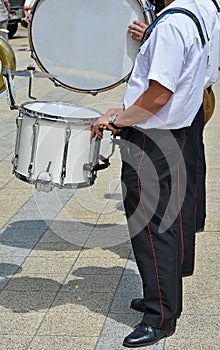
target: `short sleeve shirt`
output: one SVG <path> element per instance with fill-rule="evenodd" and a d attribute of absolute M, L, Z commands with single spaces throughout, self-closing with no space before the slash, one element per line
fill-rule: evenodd
<path fill-rule="evenodd" d="M 164 16 L 158 23 L 147 41 L 141 47 L 136 59 L 134 67 L 126 89 L 124 101 L 125 108 L 131 106 L 139 97 L 143 93 L 148 89 L 150 80 L 155 80 L 174 93 L 168 102 L 161 110 L 146 121 L 137 125 L 142 128 L 147 128 L 178 129 L 183 127 L 190 126 L 202 102 L 205 73 L 207 67 L 208 49 L 208 43 L 203 48 L 197 27 L 192 19 L 183 14 L 170 14 Z M 177 6 L 186 8 L 190 10 L 203 22 L 194 1 L 186 0 L 176 0 L 165 9 Z"/>
<path fill-rule="evenodd" d="M 217 9 L 212 0 L 195 0 L 198 6 L 202 17 L 203 17 L 210 41 L 210 48 L 208 64 L 205 80 L 205 88 L 211 85 L 217 81 L 218 77 L 218 72 L 220 44 L 220 14 Z M 219 4 L 219 0 L 215 1 Z"/>
<path fill-rule="evenodd" d="M 34 5 L 35 0 L 25 0 L 24 6 L 30 7 Z"/>

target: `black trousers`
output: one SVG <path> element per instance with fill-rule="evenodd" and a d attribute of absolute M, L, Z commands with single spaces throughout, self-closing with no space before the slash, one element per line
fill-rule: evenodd
<path fill-rule="evenodd" d="M 187 175 L 187 182 L 186 193 L 181 212 L 182 212 L 182 225 L 181 229 L 183 233 L 184 240 L 183 244 L 184 253 L 182 263 L 182 271 L 183 275 L 192 275 L 194 270 L 195 260 L 195 251 L 196 231 L 204 226 L 205 220 L 205 158 L 203 141 L 202 137 L 204 125 L 204 116 L 203 107 L 201 106 L 191 126 L 187 130 L 186 142 L 183 151 L 183 155 L 185 163 Z"/>
<path fill-rule="evenodd" d="M 204 231 L 206 215 L 206 167 L 205 154 L 204 145 L 202 142 L 200 145 L 201 147 L 199 153 L 199 157 L 197 166 L 196 185 L 196 232 L 200 232 Z"/>
<path fill-rule="evenodd" d="M 200 115 L 199 120 L 200 118 L 199 129 L 200 133 L 198 141 L 199 143 L 199 151 L 197 168 L 196 175 L 196 200 L 197 204 L 196 205 L 196 232 L 198 232 L 203 231 L 205 226 L 206 212 L 206 169 L 205 152 L 203 139 L 204 119 L 204 113 L 200 110 Z"/>
<path fill-rule="evenodd" d="M 125 144 L 121 147 L 122 165 L 122 188 L 125 210 L 132 244 L 137 264 L 143 284 L 143 294 L 146 311 L 143 317 L 144 322 L 157 328 L 166 329 L 172 328 L 174 319 L 180 316 L 182 309 L 182 299 L 181 238 L 179 230 L 174 229 L 179 226 L 175 224 L 179 219 L 179 212 L 186 186 L 186 179 L 181 181 L 179 168 L 183 166 L 182 150 L 185 142 L 186 134 L 185 129 L 171 131 L 154 129 L 143 131 L 128 127 L 123 136 Z M 183 186 L 183 191 L 180 190 L 180 181 Z"/>

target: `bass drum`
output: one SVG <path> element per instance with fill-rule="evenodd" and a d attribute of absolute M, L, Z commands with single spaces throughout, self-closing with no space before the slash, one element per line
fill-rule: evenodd
<path fill-rule="evenodd" d="M 50 0 L 37 0 L 33 8 L 29 32 L 29 38 L 32 55 L 41 70 L 56 76 L 55 82 L 65 88 L 78 92 L 95 94 L 112 88 L 127 80 L 133 67 L 134 60 L 139 49 L 140 44 L 131 38 L 128 32 L 128 26 L 135 18 L 145 23 L 146 19 L 142 5 L 139 0 L 108 0 L 110 1 L 97 0 L 93 1 L 89 0 L 71 0 L 53 1 L 52 6 Z"/>

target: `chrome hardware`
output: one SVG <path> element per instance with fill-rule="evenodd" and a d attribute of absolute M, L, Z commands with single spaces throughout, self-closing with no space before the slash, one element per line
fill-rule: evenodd
<path fill-rule="evenodd" d="M 151 24 L 156 18 L 155 10 L 155 6 L 153 5 L 152 4 L 149 0 L 144 0 L 142 1 L 143 3 L 142 8 L 144 13 L 145 13 L 146 16 L 148 21 L 148 24 Z"/>
<path fill-rule="evenodd" d="M 96 96 L 98 93 L 98 91 L 96 90 L 90 90 L 89 92 L 92 96 Z"/>
<path fill-rule="evenodd" d="M 13 71 L 11 72 L 11 76 L 15 77 L 13 76 L 27 77 L 29 78 L 28 97 L 31 99 L 36 100 L 37 98 L 33 96 L 32 95 L 32 91 L 33 79 L 34 77 L 39 78 L 49 78 L 53 80 L 55 77 L 54 75 L 44 72 L 39 71 L 32 65 L 28 65 L 26 70 Z M 6 73 L 3 73 L 6 75 L 7 71 Z"/>
<path fill-rule="evenodd" d="M 90 185 L 94 184 L 95 180 L 97 176 L 96 173 L 98 172 L 94 171 L 93 172 L 94 165 L 93 167 L 92 163 L 85 163 L 83 166 L 83 175 L 86 180 L 86 183 Z"/>
<path fill-rule="evenodd" d="M 65 143 L 64 147 L 63 156 L 61 172 L 60 179 L 61 185 L 63 185 L 65 177 L 66 177 L 66 170 L 67 158 L 69 142 L 71 134 L 71 130 L 70 127 L 67 127 L 65 131 Z"/>
<path fill-rule="evenodd" d="M 8 102 L 8 104 L 11 110 L 16 109 L 18 109 L 18 106 L 16 105 L 15 98 L 15 92 L 14 85 L 12 79 L 11 71 L 6 67 L 2 72 L 3 79 L 5 84 L 7 96 Z"/>
<path fill-rule="evenodd" d="M 99 163 L 99 158 L 100 144 L 100 140 L 97 136 L 95 139 L 96 140 L 91 140 L 90 148 L 89 163 L 85 163 L 83 166 L 83 175 L 86 182 L 90 185 L 94 184 L 95 180 L 97 176 L 97 171 L 95 168 Z"/>
<path fill-rule="evenodd" d="M 48 193 L 48 192 L 52 191 L 53 187 L 52 178 L 51 174 L 49 172 L 50 167 L 52 163 L 51 160 L 48 164 L 46 171 L 42 171 L 38 176 L 35 183 L 35 188 L 39 191 Z"/>
<path fill-rule="evenodd" d="M 32 144 L 31 157 L 30 162 L 28 168 L 29 178 L 34 172 L 34 164 L 36 155 L 37 143 L 38 136 L 39 130 L 39 123 L 36 121 L 33 126 L 33 140 Z"/>
<path fill-rule="evenodd" d="M 16 138 L 15 149 L 15 153 L 12 159 L 12 163 L 13 167 L 12 173 L 14 174 L 15 171 L 17 167 L 18 163 L 18 157 L 20 141 L 21 134 L 21 130 L 22 122 L 23 118 L 19 115 L 16 119 L 17 133 Z"/>
<path fill-rule="evenodd" d="M 90 153 L 89 157 L 90 163 L 91 163 L 93 167 L 97 164 L 99 160 L 99 156 L 101 143 L 99 138 L 97 137 L 96 137 L 94 142 L 93 147 L 90 147 Z"/>

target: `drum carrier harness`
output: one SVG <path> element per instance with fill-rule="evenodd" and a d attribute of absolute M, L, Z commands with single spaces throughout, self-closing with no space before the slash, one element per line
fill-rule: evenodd
<path fill-rule="evenodd" d="M 169 14 L 180 13 L 186 15 L 191 18 L 196 25 L 201 39 L 202 45 L 204 47 L 206 43 L 206 42 L 202 28 L 200 22 L 194 13 L 186 9 L 178 7 L 174 8 L 171 8 L 167 10 L 166 10 L 158 16 L 154 22 L 146 29 L 142 38 L 142 43 L 144 43 L 149 37 L 159 21 L 166 15 Z M 205 25 L 204 25 L 206 33 L 207 39 L 209 42 L 209 39 Z M 216 2 L 215 0 L 211 0 L 216 3 Z"/>
<path fill-rule="evenodd" d="M 220 8 L 217 2 L 217 0 L 211 0 L 216 7 L 218 12 L 220 12 Z"/>

